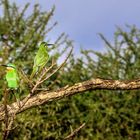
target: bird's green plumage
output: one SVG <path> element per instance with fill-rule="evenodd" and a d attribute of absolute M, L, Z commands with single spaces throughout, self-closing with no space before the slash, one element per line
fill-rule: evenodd
<path fill-rule="evenodd" d="M 11 64 L 8 64 L 7 67 L 6 78 L 7 84 L 8 82 L 8 87 L 12 89 L 14 89 L 18 88 L 19 84 L 18 86 L 18 80 L 19 80 L 15 65 Z M 9 67 L 10 70 L 8 70 Z"/>
<path fill-rule="evenodd" d="M 34 62 L 33 70 L 31 76 L 32 77 L 44 67 L 48 61 L 49 57 L 49 55 L 46 49 L 47 45 L 47 43 L 43 42 L 42 42 L 39 47 L 39 49 L 35 57 Z"/>
<path fill-rule="evenodd" d="M 19 79 L 18 74 L 16 68 L 16 66 L 15 65 L 10 63 L 11 64 L 5 65 L 1 65 L 4 66 L 5 66 L 7 70 L 6 71 L 6 79 L 8 87 L 11 91 L 15 97 L 16 100 L 18 105 L 19 105 L 20 108 L 20 104 L 19 99 L 20 101 L 19 97 L 19 93 L 15 93 L 17 94 L 14 93 L 18 91 L 17 90 L 19 86 Z"/>

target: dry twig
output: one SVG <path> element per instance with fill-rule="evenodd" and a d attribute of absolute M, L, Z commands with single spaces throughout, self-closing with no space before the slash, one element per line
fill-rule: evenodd
<path fill-rule="evenodd" d="M 73 139 L 76 134 L 85 126 L 85 123 L 84 123 L 81 125 L 76 129 L 72 132 L 71 131 L 71 135 L 70 133 L 66 138 L 65 136 L 64 140 L 69 140 Z"/>

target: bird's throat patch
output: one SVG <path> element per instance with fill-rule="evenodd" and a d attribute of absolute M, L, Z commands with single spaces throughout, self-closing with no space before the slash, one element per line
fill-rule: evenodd
<path fill-rule="evenodd" d="M 12 71 L 15 70 L 11 67 L 7 67 L 7 71 Z"/>

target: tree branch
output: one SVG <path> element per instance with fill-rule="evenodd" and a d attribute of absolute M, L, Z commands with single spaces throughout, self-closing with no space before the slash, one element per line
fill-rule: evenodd
<path fill-rule="evenodd" d="M 19 109 L 17 102 L 12 103 L 11 105 L 7 105 L 8 116 L 12 116 L 13 114 L 17 114 L 22 112 L 33 107 L 41 105 L 55 100 L 58 100 L 65 97 L 69 96 L 86 91 L 91 90 L 102 90 L 100 89 L 109 90 L 129 90 L 140 89 L 140 79 L 128 81 L 128 80 L 123 81 L 119 80 L 107 80 L 101 79 L 97 78 L 99 79 L 93 79 L 83 82 L 74 84 L 74 85 L 69 87 L 65 87 L 55 91 L 42 91 L 35 95 L 27 97 L 20 101 L 21 108 Z M 4 120 L 5 114 L 4 107 L 3 103 L 1 106 L 0 104 L 0 121 Z"/>

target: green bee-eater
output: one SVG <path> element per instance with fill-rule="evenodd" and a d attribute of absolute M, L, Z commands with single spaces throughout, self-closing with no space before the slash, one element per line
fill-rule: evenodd
<path fill-rule="evenodd" d="M 47 44 L 46 42 L 42 42 L 39 47 L 39 49 L 34 59 L 33 72 L 32 70 L 31 79 L 36 73 L 41 71 L 48 61 L 49 59 L 49 55 L 46 49 L 48 45 L 54 45 L 52 44 Z"/>
<path fill-rule="evenodd" d="M 14 64 L 10 64 L 6 65 L 1 65 L 6 67 L 6 80 L 9 88 L 12 89 L 17 89 L 19 85 L 18 83 L 19 79 L 16 68 Z"/>
<path fill-rule="evenodd" d="M 19 97 L 18 93 L 14 94 L 14 90 L 15 91 L 18 89 L 19 85 L 19 77 L 17 72 L 16 67 L 15 65 L 10 63 L 11 64 L 5 65 L 1 65 L 6 67 L 6 76 L 5 76 L 7 83 L 8 88 L 9 88 L 14 95 L 17 101 L 18 103 L 19 101 L 18 102 L 19 98 Z"/>

